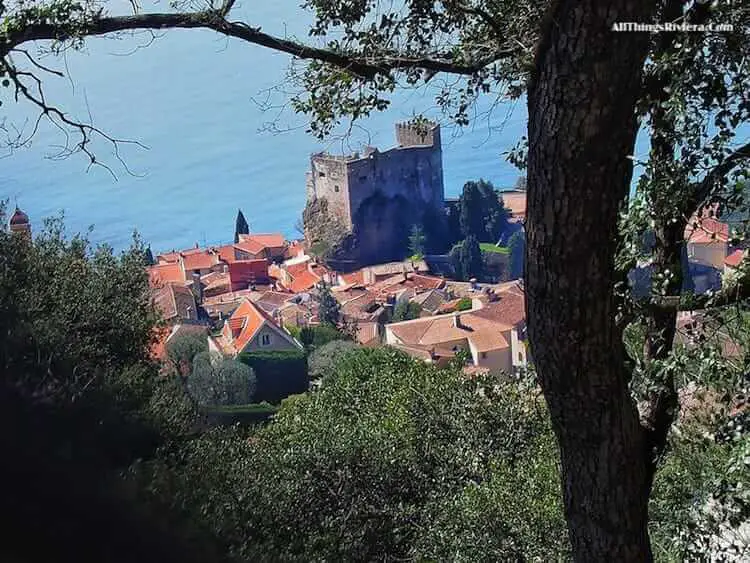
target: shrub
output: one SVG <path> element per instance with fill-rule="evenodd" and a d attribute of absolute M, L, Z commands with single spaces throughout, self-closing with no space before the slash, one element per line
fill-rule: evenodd
<path fill-rule="evenodd" d="M 256 390 L 255 399 L 259 401 L 267 401 L 273 403 L 277 403 L 289 395 L 306 392 L 309 387 L 309 379 L 307 369 L 307 362 L 305 353 L 301 351 L 262 351 L 242 354 L 238 359 L 243 363 L 251 367 L 256 377 Z"/>
<path fill-rule="evenodd" d="M 308 366 L 310 378 L 314 380 L 321 378 L 332 369 L 335 364 L 345 358 L 347 353 L 358 348 L 357 344 L 351 341 L 339 340 L 334 340 L 323 345 L 313 351 L 308 360 Z"/>
<path fill-rule="evenodd" d="M 193 370 L 187 380 L 187 388 L 189 393 L 198 404 L 202 406 L 231 405 L 243 405 L 251 402 L 254 393 L 256 382 L 252 369 L 246 365 L 233 359 L 223 358 L 220 354 L 203 352 L 195 356 L 193 363 Z"/>
<path fill-rule="evenodd" d="M 473 306 L 472 301 L 469 297 L 464 297 L 460 299 L 456 305 L 456 311 L 464 311 L 471 310 Z"/>
<path fill-rule="evenodd" d="M 326 325 L 305 327 L 300 330 L 299 339 L 307 351 L 313 350 L 330 342 L 338 340 L 348 340 L 347 336 L 334 326 Z"/>

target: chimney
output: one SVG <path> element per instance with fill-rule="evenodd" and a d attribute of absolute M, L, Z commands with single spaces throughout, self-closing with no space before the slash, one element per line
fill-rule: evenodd
<path fill-rule="evenodd" d="M 203 288 L 200 279 L 200 272 L 194 271 L 192 275 L 192 289 L 198 306 L 202 305 L 203 297 Z"/>
<path fill-rule="evenodd" d="M 456 328 L 461 329 L 465 328 L 461 321 L 459 313 L 453 316 L 453 327 Z"/>
<path fill-rule="evenodd" d="M 226 274 L 229 272 L 229 268 L 228 264 L 224 264 L 223 267 L 223 273 Z"/>

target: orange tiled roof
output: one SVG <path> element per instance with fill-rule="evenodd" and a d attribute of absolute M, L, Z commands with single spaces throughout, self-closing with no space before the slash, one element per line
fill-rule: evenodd
<path fill-rule="evenodd" d="M 232 315 L 229 321 L 229 325 L 233 332 L 233 339 L 231 346 L 235 353 L 240 353 L 252 340 L 257 332 L 264 323 L 268 322 L 275 325 L 272 319 L 255 304 L 248 299 L 245 299 Z"/>
<path fill-rule="evenodd" d="M 729 225 L 710 217 L 704 217 L 699 219 L 694 215 L 690 220 L 685 229 L 684 236 L 689 243 L 708 244 L 718 242 L 728 242 L 729 238 Z"/>
<path fill-rule="evenodd" d="M 725 265 L 736 268 L 741 262 L 745 256 L 745 251 L 741 249 L 737 249 L 726 257 L 724 261 Z"/>
<path fill-rule="evenodd" d="M 225 245 L 215 248 L 220 260 L 229 263 L 233 262 L 237 260 L 235 252 L 235 247 L 233 243 L 229 245 Z"/>
<path fill-rule="evenodd" d="M 449 347 L 450 343 L 465 340 L 470 340 L 474 347 L 480 352 L 507 348 L 511 345 L 502 333 L 509 331 L 512 327 L 503 323 L 476 316 L 472 313 L 467 312 L 454 315 L 430 317 L 388 325 L 393 334 L 408 346 Z M 455 316 L 460 319 L 460 327 L 455 326 Z"/>
<path fill-rule="evenodd" d="M 166 263 L 148 267 L 149 281 L 153 288 L 154 287 L 165 284 L 184 282 L 186 278 L 181 266 L 179 263 Z"/>
<path fill-rule="evenodd" d="M 365 283 L 364 278 L 364 270 L 358 270 L 348 274 L 342 274 L 341 277 L 343 281 L 344 285 L 362 285 Z"/>
<path fill-rule="evenodd" d="M 512 326 L 516 326 L 525 320 L 525 297 L 512 290 L 497 293 L 498 300 L 489 303 L 477 310 L 473 310 L 471 314 L 481 318 L 498 322 Z"/>
<path fill-rule="evenodd" d="M 191 289 L 186 287 L 173 284 L 168 284 L 154 291 L 154 302 L 165 320 L 170 320 L 176 317 L 186 319 L 196 317 L 196 303 Z"/>
<path fill-rule="evenodd" d="M 527 196 L 525 192 L 519 191 L 513 191 L 511 192 L 501 192 L 501 198 L 502 196 L 504 206 L 510 210 L 513 219 L 525 219 L 527 203 Z"/>
<path fill-rule="evenodd" d="M 187 254 L 181 253 L 182 262 L 186 271 L 209 269 L 218 264 L 218 256 L 207 251 L 203 250 L 203 251 Z"/>
<path fill-rule="evenodd" d="M 269 248 L 279 248 L 284 246 L 285 240 L 283 235 L 276 233 L 270 234 L 241 234 L 239 242 L 235 244 L 236 247 L 249 253 L 256 255 L 261 253 Z"/>

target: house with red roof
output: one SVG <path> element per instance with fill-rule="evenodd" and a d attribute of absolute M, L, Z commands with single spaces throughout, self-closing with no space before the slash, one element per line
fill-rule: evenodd
<path fill-rule="evenodd" d="M 290 335 L 276 323 L 272 317 L 249 299 L 245 299 L 234 312 L 224 325 L 221 335 L 217 340 L 218 347 L 224 354 L 235 357 L 245 352 L 264 351 L 299 350 L 303 347 Z"/>
<path fill-rule="evenodd" d="M 264 258 L 270 261 L 281 261 L 286 257 L 287 249 L 287 245 L 284 235 L 277 233 L 270 233 L 262 234 L 240 234 L 238 243 L 233 244 L 239 259 L 247 260 Z"/>
<path fill-rule="evenodd" d="M 149 283 L 152 288 L 160 287 L 169 284 L 184 284 L 188 278 L 180 262 L 161 262 L 148 268 Z"/>
<path fill-rule="evenodd" d="M 685 229 L 684 235 L 687 245 L 688 260 L 692 263 L 710 267 L 719 270 L 724 270 L 724 261 L 729 253 L 729 242 L 730 238 L 729 225 L 712 217 L 700 217 L 693 215 Z"/>

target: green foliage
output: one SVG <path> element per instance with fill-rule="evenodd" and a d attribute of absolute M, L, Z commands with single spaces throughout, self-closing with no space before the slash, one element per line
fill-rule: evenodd
<path fill-rule="evenodd" d="M 134 497 L 140 489 L 124 486 L 120 475 L 139 459 L 152 459 L 160 445 L 193 429 L 196 416 L 176 380 L 161 377 L 148 355 L 158 317 L 151 302 L 145 268 L 144 249 L 137 237 L 132 248 L 118 256 L 108 247 L 92 248 L 85 236 L 66 237 L 61 220 L 50 220 L 32 242 L 0 230 L 0 363 L 3 373 L 0 389 L 0 422 L 13 432 L 4 432 L 0 443 L 3 453 L 2 475 L 4 508 L 8 514 L 25 514 L 25 518 L 5 518 L 2 526 L 7 535 L 0 550 L 0 560 L 37 561 L 67 560 L 152 561 L 215 561 L 210 538 L 202 537 L 192 544 L 193 525 L 175 526 L 175 515 L 163 506 L 147 512 Z M 0 205 L 0 223 L 6 222 Z M 122 541 L 138 536 L 139 542 Z"/>
<path fill-rule="evenodd" d="M 414 224 L 410 233 L 408 251 L 414 260 L 421 260 L 425 253 L 426 237 L 422 225 Z"/>
<path fill-rule="evenodd" d="M 464 241 L 455 246 L 451 252 L 451 257 L 457 278 L 461 280 L 468 280 L 472 278 L 482 279 L 484 272 L 484 264 L 482 258 L 481 250 L 477 240 L 473 235 L 469 235 Z"/>
<path fill-rule="evenodd" d="M 525 232 L 522 230 L 514 233 L 510 238 L 508 242 L 508 246 L 510 253 L 510 271 L 511 279 L 519 279 L 523 277 L 525 254 Z"/>
<path fill-rule="evenodd" d="M 251 404 L 223 406 L 213 407 L 207 407 L 202 410 L 206 417 L 209 424 L 213 426 L 228 426 L 239 425 L 242 427 L 248 427 L 267 422 L 277 411 L 281 407 L 265 402 Z"/>
<path fill-rule="evenodd" d="M 209 521 L 215 534 L 226 540 L 233 555 L 246 560 L 303 560 L 501 560 L 516 560 L 530 554 L 546 560 L 568 559 L 567 537 L 561 507 L 555 445 L 542 399 L 524 383 L 500 383 L 493 379 L 467 380 L 459 370 L 438 369 L 389 348 L 354 350 L 333 365 L 320 391 L 287 399 L 272 421 L 247 439 L 235 430 L 212 431 L 164 462 L 158 473 L 159 487 L 178 493 L 174 500 Z"/>
<path fill-rule="evenodd" d="M 299 326 L 295 325 L 284 325 L 284 329 L 294 338 L 298 340 L 300 339 L 301 331 L 302 330 Z"/>
<path fill-rule="evenodd" d="M 167 357 L 176 373 L 185 378 L 192 373 L 194 358 L 199 354 L 204 353 L 208 353 L 209 348 L 207 338 L 205 334 L 194 332 L 177 333 L 166 345 Z"/>
<path fill-rule="evenodd" d="M 494 243 L 480 243 L 480 249 L 484 252 L 506 255 L 510 253 L 509 247 L 499 246 Z"/>
<path fill-rule="evenodd" d="M 256 379 L 256 393 L 254 399 L 258 401 L 267 401 L 275 404 L 290 395 L 304 392 L 308 390 L 309 384 L 306 355 L 301 351 L 257 351 L 259 352 L 244 353 L 237 359 L 253 369 Z"/>
<path fill-rule="evenodd" d="M 237 215 L 234 239 L 235 244 L 239 242 L 239 234 L 249 234 L 250 231 L 249 226 L 240 208 Z"/>
<path fill-rule="evenodd" d="M 472 309 L 472 302 L 471 298 L 467 297 L 464 297 L 460 299 L 456 305 L 456 310 L 459 311 L 464 311 Z"/>
<path fill-rule="evenodd" d="M 191 374 L 187 377 L 187 390 L 199 406 L 210 406 L 243 405 L 250 403 L 254 394 L 256 382 L 252 369 L 245 364 L 233 359 L 222 357 L 220 353 L 202 352 L 193 357 L 193 366 Z"/>
<path fill-rule="evenodd" d="M 334 327 L 338 325 L 341 319 L 340 306 L 332 294 L 330 287 L 326 282 L 320 282 L 317 293 L 319 304 L 318 316 L 321 324 L 328 325 Z"/>
<path fill-rule="evenodd" d="M 477 182 L 471 181 L 465 184 L 460 200 L 460 224 L 462 233 L 465 238 L 472 235 L 482 242 L 496 243 L 507 229 L 509 213 L 504 207 L 500 198 L 494 187 L 490 182 L 481 179 Z"/>
<path fill-rule="evenodd" d="M 145 251 L 144 254 L 144 260 L 147 265 L 153 265 L 157 262 L 155 260 L 150 246 L 148 246 Z"/>
<path fill-rule="evenodd" d="M 332 341 L 349 340 L 349 337 L 337 328 L 333 326 L 325 325 L 314 325 L 304 327 L 300 330 L 299 339 L 307 351 L 314 350 Z"/>
<path fill-rule="evenodd" d="M 399 322 L 419 318 L 421 311 L 421 306 L 417 303 L 409 301 L 401 301 L 396 304 L 393 313 L 392 322 Z"/>
<path fill-rule="evenodd" d="M 333 340 L 318 347 L 311 353 L 308 359 L 308 367 L 310 379 L 315 380 L 322 379 L 323 376 L 331 371 L 334 364 L 345 359 L 349 351 L 359 349 L 359 345 L 354 342 L 346 340 Z"/>

